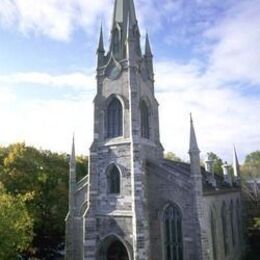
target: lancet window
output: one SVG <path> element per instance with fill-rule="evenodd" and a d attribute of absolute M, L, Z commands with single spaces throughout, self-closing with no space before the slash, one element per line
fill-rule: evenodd
<path fill-rule="evenodd" d="M 108 138 L 112 138 L 120 136 L 122 136 L 122 125 L 123 121 L 122 116 L 122 107 L 121 103 L 117 98 L 113 98 L 111 102 L 109 104 L 107 110 L 107 123 L 106 127 L 107 129 L 107 136 Z"/>
<path fill-rule="evenodd" d="M 163 218 L 164 238 L 164 259 L 167 260 L 183 260 L 183 253 L 182 232 L 182 218 L 181 213 L 178 207 L 174 205 L 169 205 L 164 212 Z"/>

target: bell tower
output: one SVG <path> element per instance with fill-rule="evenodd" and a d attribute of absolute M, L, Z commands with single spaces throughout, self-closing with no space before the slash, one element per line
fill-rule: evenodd
<path fill-rule="evenodd" d="M 127 253 L 129 259 L 143 260 L 149 258 L 149 230 L 147 218 L 146 181 L 146 161 L 161 160 L 163 156 L 163 149 L 160 143 L 159 130 L 158 105 L 154 95 L 153 57 L 148 36 L 146 36 L 145 51 L 143 55 L 140 45 L 140 33 L 136 16 L 133 0 L 115 0 L 114 10 L 109 50 L 105 52 L 104 45 L 103 32 L 101 28 L 97 54 L 97 92 L 94 102 L 94 139 L 90 150 L 88 190 L 88 208 L 84 216 L 84 230 L 83 234 L 84 244 L 84 259 L 107 259 L 109 253 L 113 244 L 121 243 Z"/>

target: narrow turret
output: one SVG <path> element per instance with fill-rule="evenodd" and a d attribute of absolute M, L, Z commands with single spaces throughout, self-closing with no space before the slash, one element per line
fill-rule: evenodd
<path fill-rule="evenodd" d="M 236 183 L 239 184 L 240 180 L 240 168 L 238 159 L 236 149 L 234 145 L 233 150 L 233 168 L 234 178 Z"/>
<path fill-rule="evenodd" d="M 197 142 L 197 140 L 194 127 L 192 116 L 192 114 L 190 114 L 190 141 L 189 152 L 190 156 L 194 155 L 199 156 L 200 152 Z"/>
<path fill-rule="evenodd" d="M 154 76 L 153 59 L 153 55 L 151 49 L 151 47 L 149 39 L 148 33 L 146 34 L 145 49 L 145 53 L 144 58 L 145 62 L 148 75 L 148 78 L 153 81 L 154 80 Z"/>
<path fill-rule="evenodd" d="M 72 213 L 74 209 L 74 194 L 76 187 L 76 161 L 75 150 L 75 146 L 74 135 L 73 137 L 72 144 L 72 148 L 70 157 L 69 168 L 69 211 Z"/>
<path fill-rule="evenodd" d="M 100 33 L 99 42 L 97 52 L 97 64 L 99 68 L 101 66 L 104 65 L 105 50 L 104 47 L 103 32 L 102 26 L 101 24 Z"/>
<path fill-rule="evenodd" d="M 203 209 L 203 204 L 202 195 L 203 191 L 202 182 L 202 177 L 200 161 L 200 151 L 198 145 L 195 131 L 192 116 L 190 113 L 190 143 L 189 147 L 190 163 L 190 172 L 191 176 L 190 176 L 193 182 L 193 206 L 195 223 L 200 231 L 198 234 L 196 241 L 197 255 L 200 257 L 197 259 L 204 259 L 202 256 L 202 252 L 201 248 L 205 247 L 207 242 L 203 237 L 205 237 L 207 232 L 202 225 L 203 221 L 203 218 L 205 213 Z"/>

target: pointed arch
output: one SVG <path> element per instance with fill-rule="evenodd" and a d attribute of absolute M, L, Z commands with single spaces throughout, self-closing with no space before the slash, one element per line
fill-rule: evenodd
<path fill-rule="evenodd" d="M 237 224 L 236 222 L 237 229 L 236 227 L 237 232 L 237 236 L 239 241 L 240 241 L 242 237 L 241 234 L 241 213 L 239 199 L 237 199 L 236 204 L 236 220 Z"/>
<path fill-rule="evenodd" d="M 120 172 L 118 168 L 115 164 L 112 164 L 108 167 L 107 172 L 107 185 L 108 193 L 111 194 L 120 194 L 120 185 Z"/>
<path fill-rule="evenodd" d="M 225 256 L 227 256 L 229 252 L 228 237 L 228 227 L 227 214 L 227 210 L 226 203 L 224 202 L 222 203 L 221 212 L 222 228 L 223 237 L 224 249 Z"/>
<path fill-rule="evenodd" d="M 143 99 L 140 104 L 141 122 L 141 137 L 149 139 L 150 137 L 150 127 L 149 108 L 147 104 Z"/>
<path fill-rule="evenodd" d="M 210 219 L 211 235 L 212 245 L 213 259 L 216 260 L 217 260 L 217 241 L 216 224 L 216 220 L 215 211 L 212 209 L 211 208 L 210 215 Z"/>
<path fill-rule="evenodd" d="M 113 96 L 107 106 L 106 115 L 106 137 L 108 138 L 112 138 L 122 136 L 123 130 L 123 110 L 122 105 L 120 101 L 117 97 Z"/>
<path fill-rule="evenodd" d="M 229 213 L 230 218 L 231 234 L 233 248 L 235 246 L 236 242 L 235 234 L 234 219 L 234 210 L 233 201 L 231 200 L 230 204 Z"/>
<path fill-rule="evenodd" d="M 163 237 L 163 244 L 164 260 L 183 260 L 183 245 L 182 224 L 182 216 L 180 208 L 176 205 L 172 203 L 168 204 L 167 204 L 163 211 L 162 217 L 162 221 L 163 233 L 162 231 Z"/>
<path fill-rule="evenodd" d="M 119 236 L 113 233 L 104 237 L 99 244 L 99 245 L 96 252 L 96 259 L 99 260 L 119 259 L 120 260 L 132 260 L 133 258 L 133 254 L 131 245 L 126 241 L 124 240 Z M 112 255 L 112 258 L 109 256 Z"/>

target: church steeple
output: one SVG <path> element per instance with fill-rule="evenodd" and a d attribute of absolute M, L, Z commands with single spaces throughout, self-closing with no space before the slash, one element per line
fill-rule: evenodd
<path fill-rule="evenodd" d="M 140 35 L 139 31 L 138 24 L 136 17 L 135 9 L 133 0 L 115 0 L 114 12 L 112 26 L 111 37 L 110 48 L 109 53 L 118 61 L 122 60 L 122 59 L 126 58 L 126 48 L 127 50 L 126 44 L 128 39 L 129 33 L 129 28 L 131 31 L 131 35 L 135 36 L 137 52 L 140 48 Z"/>
<path fill-rule="evenodd" d="M 101 23 L 100 32 L 99 43 L 97 51 L 97 53 L 105 53 L 104 47 L 103 34 L 102 24 Z"/>
<path fill-rule="evenodd" d="M 146 34 L 145 49 L 145 56 L 148 57 L 153 57 L 152 50 L 151 52 L 151 47 L 148 33 Z"/>

